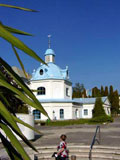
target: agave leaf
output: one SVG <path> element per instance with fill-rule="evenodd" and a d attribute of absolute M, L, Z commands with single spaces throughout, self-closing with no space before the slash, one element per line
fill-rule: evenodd
<path fill-rule="evenodd" d="M 17 48 L 21 50 L 27 54 L 28 55 L 39 61 L 44 64 L 46 64 L 35 52 L 24 44 L 24 43 L 14 36 L 9 32 L 6 30 L 2 24 L 1 22 L 0 24 L 0 37 L 1 37 Z"/>
<path fill-rule="evenodd" d="M 30 91 L 34 92 L 38 92 L 38 90 L 33 89 Z"/>
<path fill-rule="evenodd" d="M 6 30 L 12 33 L 17 34 L 29 36 L 33 36 L 33 35 L 23 31 L 10 27 L 9 26 L 3 25 Z"/>
<path fill-rule="evenodd" d="M 21 156 L 15 149 L 7 139 L 0 133 L 0 139 L 1 139 L 4 146 L 9 156 L 12 160 L 23 160 L 23 158 Z M 6 144 L 7 144 L 7 145 L 6 146 Z"/>
<path fill-rule="evenodd" d="M 20 132 L 22 131 L 19 132 L 13 128 L 15 127 L 10 125 L 12 124 L 8 124 L 10 123 L 4 119 L 5 118 L 1 116 L 3 121 L 6 123 L 4 124 L 6 124 L 10 127 L 11 127 L 12 130 L 22 139 L 25 143 L 26 144 L 35 151 L 38 152 L 36 148 L 28 141 L 30 140 L 26 140 L 28 139 Z"/>
<path fill-rule="evenodd" d="M 0 4 L 0 6 L 5 7 L 9 7 L 10 8 L 22 10 L 27 11 L 33 12 L 37 12 L 38 11 L 26 8 L 16 6 L 5 4 Z"/>
<path fill-rule="evenodd" d="M 19 128 L 11 115 L 2 102 L 0 100 L 0 114 L 3 118 L 4 117 L 5 120 L 8 121 L 11 126 L 14 126 L 12 127 L 16 129 L 15 130 L 19 132 L 20 134 L 21 132 Z"/>
<path fill-rule="evenodd" d="M 0 92 L 0 98 L 3 99 L 3 100 L 7 106 L 10 106 L 9 103 L 4 95 Z"/>
<path fill-rule="evenodd" d="M 30 125 L 26 123 L 18 118 L 14 116 L 13 115 L 13 119 L 17 122 L 33 130 L 38 133 L 44 135 L 42 133 Z"/>
<path fill-rule="evenodd" d="M 8 126 L 4 125 L 6 124 L 0 123 L 0 128 L 1 126 L 2 130 L 4 130 L 5 133 L 10 140 L 12 144 L 16 149 L 18 152 L 19 150 L 19 152 L 25 160 L 30 160 L 30 158 L 25 151 L 21 144 L 17 139 L 10 129 L 9 130 Z"/>
<path fill-rule="evenodd" d="M 0 110 L 0 114 L 2 119 L 7 125 L 11 127 L 14 132 L 24 141 L 27 145 L 37 152 L 36 148 L 32 145 L 22 133 L 21 131 L 14 120 L 14 118 L 13 117 L 5 107 L 1 101 L 0 103 L 0 107 L 1 105 Z"/>
<path fill-rule="evenodd" d="M 12 44 L 12 48 L 17 58 L 17 59 L 19 62 L 23 71 L 26 78 L 28 78 L 28 77 L 25 70 L 24 66 L 16 50 Z"/>
<path fill-rule="evenodd" d="M 35 102 L 30 99 L 23 93 L 18 89 L 13 86 L 7 82 L 1 79 L 0 82 L 0 86 L 3 86 L 9 89 L 18 95 L 15 96 L 20 99 L 27 104 L 33 107 L 34 108 L 35 108 L 41 111 L 44 115 L 48 117 L 48 115 L 46 111 L 45 111 L 43 107 L 42 108 L 40 102 L 39 105 L 40 105 L 39 107 L 37 103 L 36 105 L 36 102 Z"/>
<path fill-rule="evenodd" d="M 33 101 L 34 103 L 35 101 L 36 105 L 40 106 L 36 108 L 39 110 L 41 109 L 39 108 L 44 108 L 42 106 L 35 96 L 28 87 L 23 81 L 12 69 L 1 57 L 0 59 L 0 63 L 3 65 L 6 70 L 11 76 L 18 84 L 24 91 L 26 95 L 30 97 Z M 45 111 L 45 115 L 49 116 L 48 115 L 47 112 L 44 110 Z"/>

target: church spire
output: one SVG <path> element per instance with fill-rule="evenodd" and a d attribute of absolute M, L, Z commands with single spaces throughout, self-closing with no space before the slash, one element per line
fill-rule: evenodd
<path fill-rule="evenodd" d="M 49 33 L 48 38 L 48 48 L 45 53 L 45 62 L 47 63 L 52 62 L 53 64 L 55 60 L 54 57 L 55 59 L 55 54 L 53 50 L 51 48 L 51 38 L 50 40 L 51 36 Z"/>
<path fill-rule="evenodd" d="M 51 35 L 49 33 L 48 38 L 48 47 L 50 50 L 51 46 L 51 39 L 50 41 Z"/>

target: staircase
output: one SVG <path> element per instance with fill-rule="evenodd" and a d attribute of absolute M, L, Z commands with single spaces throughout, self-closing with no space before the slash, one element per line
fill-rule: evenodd
<path fill-rule="evenodd" d="M 98 145 L 100 146 L 94 146 L 93 150 L 92 151 L 92 160 L 120 160 L 120 147 L 114 147 L 104 146 Z M 27 149 L 28 154 L 32 156 L 34 154 L 36 157 L 37 155 L 38 160 L 52 160 L 56 159 L 51 157 L 51 154 L 52 156 L 53 152 L 56 152 L 56 146 L 48 146 L 44 147 L 45 146 L 41 147 L 36 147 L 38 151 L 38 153 L 34 152 L 30 149 L 29 150 Z M 72 157 L 70 156 L 72 155 L 76 155 L 76 160 L 89 160 L 89 150 L 90 146 L 85 146 L 73 145 L 75 146 L 71 145 L 68 145 L 69 153 L 69 157 Z M 70 158 L 68 158 L 70 159 L 72 158 Z"/>

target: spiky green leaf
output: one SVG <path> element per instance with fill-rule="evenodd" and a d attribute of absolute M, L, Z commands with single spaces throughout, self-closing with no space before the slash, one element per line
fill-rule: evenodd
<path fill-rule="evenodd" d="M 28 55 L 39 61 L 44 64 L 46 64 L 35 52 L 24 44 L 24 43 L 14 36 L 9 32 L 6 30 L 2 24 L 1 22 L 0 24 L 0 37 L 1 37 L 17 48 L 21 50 L 27 54 Z"/>
<path fill-rule="evenodd" d="M 13 117 L 13 118 L 16 122 L 21 124 L 33 130 L 38 133 L 38 134 L 43 135 L 42 133 L 30 125 L 24 122 L 18 118 L 14 116 Z"/>
<path fill-rule="evenodd" d="M 1 132 L 0 134 L 0 138 L 8 154 L 11 159 L 12 160 L 23 160 L 23 158 L 21 156 L 15 149 L 11 144 L 2 134 Z M 6 144 L 7 144 L 7 145 L 6 146 Z"/>
<path fill-rule="evenodd" d="M 5 4 L 0 4 L 1 7 L 6 7 L 16 9 L 27 11 L 33 12 L 37 12 L 38 11 L 26 8 L 16 6 Z"/>
<path fill-rule="evenodd" d="M 12 144 L 16 149 L 18 152 L 19 150 L 19 152 L 25 160 L 30 160 L 30 158 L 25 151 L 21 144 L 12 132 L 9 128 L 9 127 L 2 123 L 0 123 L 0 127 L 2 128 L 2 131 L 3 129 L 6 135 L 10 140 Z"/>
<path fill-rule="evenodd" d="M 0 82 L 0 86 L 3 86 L 9 89 L 15 93 L 16 93 L 16 97 L 18 98 L 27 104 L 33 107 L 34 108 L 35 108 L 41 111 L 44 115 L 48 117 L 48 115 L 46 111 L 45 111 L 43 107 L 39 107 L 42 105 L 39 103 L 37 104 L 32 100 L 30 99 L 23 93 L 17 88 L 13 86 L 7 82 L 1 79 Z M 40 106 L 37 105 L 39 104 Z"/>
<path fill-rule="evenodd" d="M 0 60 L 0 64 L 3 65 L 6 70 L 17 83 L 23 90 L 27 96 L 31 98 L 34 103 L 38 106 L 37 109 L 41 111 L 41 110 L 43 107 L 42 106 L 35 96 L 23 81 L 12 69 L 1 57 Z M 47 117 L 48 116 L 47 112 L 44 110 L 43 115 L 44 113 Z"/>
<path fill-rule="evenodd" d="M 28 77 L 25 70 L 24 66 L 16 50 L 12 44 L 12 48 L 16 56 L 18 61 L 19 61 L 20 64 L 24 74 L 27 79 Z"/>
<path fill-rule="evenodd" d="M 6 30 L 12 33 L 17 34 L 29 36 L 33 36 L 33 35 L 23 31 L 16 29 L 15 28 L 4 25 L 3 25 Z"/>

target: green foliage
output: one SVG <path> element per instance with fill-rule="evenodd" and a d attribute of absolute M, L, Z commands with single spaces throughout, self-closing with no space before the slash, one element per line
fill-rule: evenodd
<path fill-rule="evenodd" d="M 109 122 L 113 122 L 113 118 L 110 116 L 106 116 L 108 115 L 104 116 L 105 115 L 96 117 L 95 117 L 90 120 L 91 123 L 100 123 Z"/>
<path fill-rule="evenodd" d="M 83 84 L 77 83 L 75 83 L 75 86 L 73 88 L 73 93 L 72 97 L 75 98 L 87 97 L 86 96 L 86 91 Z"/>
<path fill-rule="evenodd" d="M 51 121 L 48 123 L 46 123 L 46 125 L 53 126 L 63 126 L 69 125 L 73 125 L 77 124 L 75 125 L 80 124 L 88 124 L 89 123 L 89 119 L 78 119 L 76 120 L 63 120 L 55 121 Z"/>
<path fill-rule="evenodd" d="M 14 112 L 16 106 L 23 106 L 23 104 L 26 104 L 35 108 L 48 117 L 47 113 L 36 98 L 34 94 L 32 92 L 23 81 L 12 69 L 1 57 L 0 60 L 0 127 L 6 134 L 10 141 L 1 133 L 3 132 L 0 133 L 0 137 L 5 148 L 9 155 L 11 159 L 12 160 L 21 160 L 25 159 L 26 160 L 30 160 L 29 156 L 25 151 L 21 144 L 14 135 L 13 130 L 23 141 L 26 144 L 34 150 L 37 151 L 34 146 L 30 143 L 22 133 L 17 124 L 18 123 L 22 124 L 27 127 L 30 128 L 39 133 L 39 131 L 38 131 L 29 125 L 20 120 L 16 117 Z M 40 62 L 45 63 L 37 54 L 21 41 L 12 34 L 18 34 L 30 36 L 31 35 L 27 33 L 8 26 L 6 26 L 1 23 L 0 24 L 0 37 L 10 43 L 17 57 L 17 58 L 21 65 L 23 69 L 24 69 L 23 65 L 17 52 L 15 48 L 15 47 L 19 49 L 28 55 L 32 57 Z M 0 6 L 13 8 L 28 11 L 35 11 L 33 10 L 20 7 L 2 4 L 0 4 Z M 22 109 L 18 107 L 20 110 Z M 14 110 L 13 108 L 14 105 Z"/>
<path fill-rule="evenodd" d="M 16 113 L 23 113 L 28 114 L 29 112 L 28 111 L 28 107 L 24 105 L 19 105 L 17 108 Z"/>
<path fill-rule="evenodd" d="M 104 96 L 108 96 L 109 95 L 108 91 L 108 87 L 106 85 L 105 87 Z"/>
<path fill-rule="evenodd" d="M 109 91 L 109 96 L 108 96 L 111 106 L 111 113 L 114 114 L 118 114 L 119 112 L 119 107 L 120 109 L 119 102 L 119 95 L 117 90 L 115 91 L 114 92 L 113 87 L 111 84 Z"/>
<path fill-rule="evenodd" d="M 119 112 L 119 107 L 120 109 L 119 102 L 119 97 L 117 89 L 116 91 L 114 91 L 110 100 L 111 104 L 111 110 L 112 114 L 118 114 Z"/>
<path fill-rule="evenodd" d="M 83 119 L 69 120 L 61 120 L 57 121 L 59 120 L 55 121 L 51 121 L 48 123 L 44 121 L 36 121 L 36 124 L 39 124 L 49 126 L 63 126 L 72 125 L 87 124 L 95 124 L 107 122 L 110 123 L 108 122 L 113 122 L 113 121 L 112 117 L 108 116 L 101 116 L 99 117 L 98 117 L 90 119 Z"/>
<path fill-rule="evenodd" d="M 104 89 L 102 85 L 101 87 L 100 94 L 102 98 L 104 95 Z"/>
<path fill-rule="evenodd" d="M 99 97 L 97 98 L 96 99 L 95 106 L 93 110 L 93 118 L 102 116 L 106 116 L 105 111 L 103 107 L 103 103 L 100 97 Z"/>
<path fill-rule="evenodd" d="M 100 97 L 101 95 L 100 90 L 96 87 L 95 86 L 92 90 L 92 97 Z"/>

